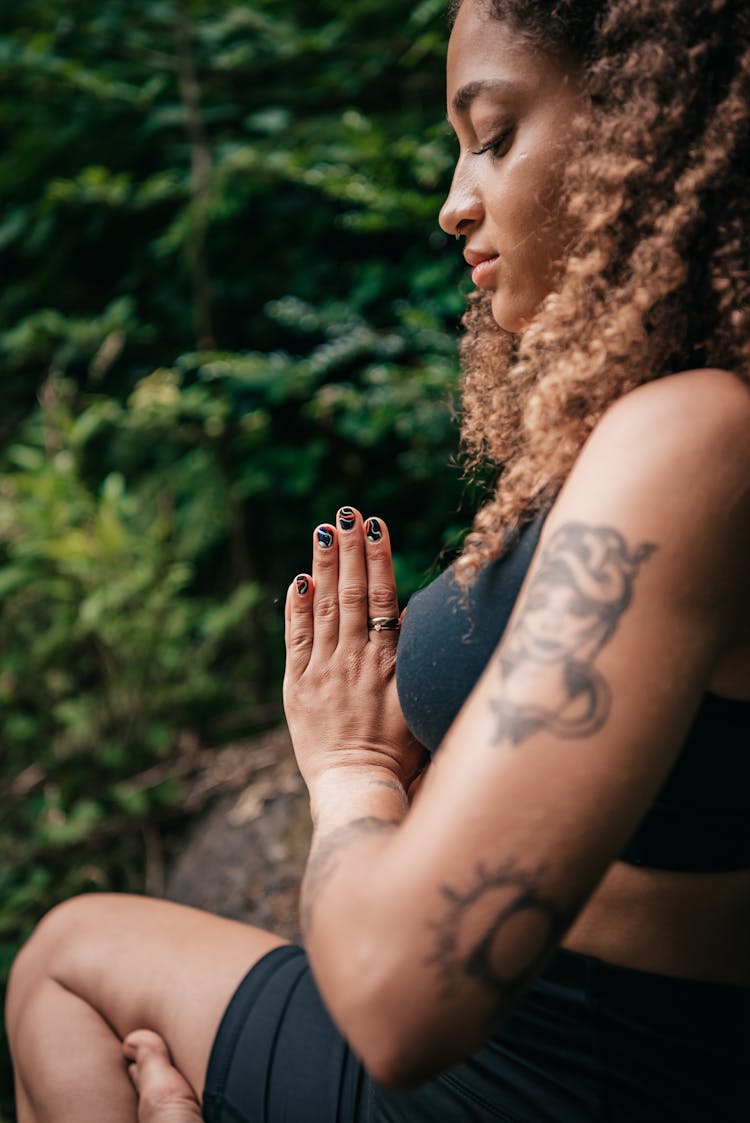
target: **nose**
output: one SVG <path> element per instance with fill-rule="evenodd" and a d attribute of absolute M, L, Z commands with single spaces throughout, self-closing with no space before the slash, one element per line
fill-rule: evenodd
<path fill-rule="evenodd" d="M 482 219 L 483 212 L 482 203 L 475 178 L 471 174 L 464 160 L 459 158 L 454 174 L 450 190 L 439 214 L 439 224 L 446 233 L 455 236 L 467 233 L 467 228 Z"/>

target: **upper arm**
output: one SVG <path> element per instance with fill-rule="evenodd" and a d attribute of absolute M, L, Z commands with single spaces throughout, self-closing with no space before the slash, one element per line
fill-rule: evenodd
<path fill-rule="evenodd" d="M 702 371 L 637 390 L 610 411 L 587 444 L 547 520 L 534 560 L 501 643 L 442 745 L 415 807 L 393 840 L 378 885 L 386 922 L 380 998 L 394 1020 L 406 1073 L 425 1074 L 453 1062 L 483 1040 L 552 951 L 656 795 L 678 753 L 716 661 L 732 641 L 740 604 L 745 608 L 750 539 L 750 394 L 729 375 Z M 398 921 L 387 913 L 398 903 Z"/>

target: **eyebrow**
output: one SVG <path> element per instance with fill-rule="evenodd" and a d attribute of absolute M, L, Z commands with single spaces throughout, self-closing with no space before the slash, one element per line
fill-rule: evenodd
<path fill-rule="evenodd" d="M 464 113 L 479 95 L 486 92 L 503 93 L 508 94 L 516 91 L 517 87 L 512 83 L 502 79 L 493 79 L 491 80 L 479 80 L 468 83 L 459 89 L 453 98 L 452 105 L 454 112 L 460 115 Z"/>

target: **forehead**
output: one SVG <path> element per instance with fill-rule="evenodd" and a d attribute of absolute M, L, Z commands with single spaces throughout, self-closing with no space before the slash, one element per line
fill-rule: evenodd
<path fill-rule="evenodd" d="M 531 97 L 545 92 L 547 88 L 558 87 L 564 71 L 562 62 L 534 46 L 509 22 L 494 18 L 484 0 L 464 0 L 457 17 L 449 41 L 447 59 L 447 95 L 449 116 L 463 113 L 475 98 L 483 96 L 519 96 Z"/>

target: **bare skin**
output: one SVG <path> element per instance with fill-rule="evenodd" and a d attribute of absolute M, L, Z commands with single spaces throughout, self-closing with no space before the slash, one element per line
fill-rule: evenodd
<path fill-rule="evenodd" d="M 211 1047 L 224 1010 L 242 977 L 267 951 L 287 941 L 268 932 L 166 902 L 121 895 L 99 894 L 70 900 L 47 915 L 15 961 L 8 990 L 7 1021 L 14 1062 L 19 1123 L 102 1123 L 186 1123 L 197 1118 Z M 387 690 L 392 730 L 390 753 L 397 756 L 403 743 L 409 776 L 418 771 L 423 751 L 407 731 L 396 700 L 393 673 L 397 632 L 368 632 L 364 615 L 355 626 L 339 608 L 338 579 L 339 529 L 333 528 L 334 550 L 325 553 L 315 532 L 313 572 L 323 585 L 316 601 L 322 618 L 318 638 L 338 646 L 339 628 L 350 629 L 341 656 L 360 651 L 359 670 L 369 665 L 372 722 L 381 721 L 383 688 Z M 387 528 L 376 520 L 369 528 L 373 558 L 368 579 L 359 582 L 362 612 L 378 616 L 399 615 Z M 320 696 L 331 712 L 337 713 L 343 669 Z M 358 511 L 349 543 L 359 549 L 365 527 Z M 342 590 L 342 603 L 358 600 L 356 590 Z M 75 1050 L 60 1050 L 58 1042 L 75 1040 Z M 300 690 L 298 705 L 311 705 L 311 698 Z M 316 579 L 308 577 L 311 606 Z M 297 640 L 289 633 L 290 661 Z M 293 583 L 289 593 L 299 597 L 299 584 Z"/>
<path fill-rule="evenodd" d="M 556 214 L 560 177 L 567 151 L 566 142 L 574 115 L 581 110 L 577 73 L 562 60 L 548 59 L 520 44 L 504 24 L 489 15 L 487 5 L 466 0 L 459 12 L 449 43 L 447 62 L 448 90 L 448 118 L 461 145 L 451 188 L 440 214 L 440 225 L 448 234 L 464 236 L 467 261 L 474 267 L 479 257 L 488 259 L 488 268 L 476 283 L 492 292 L 492 312 L 497 323 L 508 331 L 521 331 L 528 325 L 551 286 L 565 238 Z"/>
<path fill-rule="evenodd" d="M 16 1075 L 18 1123 L 136 1123 L 137 1093 L 129 1077 L 122 1044 L 135 1030 L 151 1030 L 166 1041 L 182 1082 L 178 1084 L 170 1073 L 163 1103 L 184 1109 L 187 1085 L 196 1103 L 203 1089 L 210 1049 L 224 1010 L 242 977 L 263 954 L 287 941 L 258 929 L 172 903 L 123 895 L 99 894 L 70 900 L 47 915 L 14 963 L 9 984 L 6 1018 Z M 153 1107 L 148 1107 L 148 1121 L 160 1119 L 160 1075 L 167 1077 L 167 1063 L 145 1064 L 154 1059 L 147 1049 L 136 1062 L 136 1074 L 142 1061 L 149 1073 L 145 1084 L 154 1094 Z"/>
<path fill-rule="evenodd" d="M 393 1084 L 428 1078 L 485 1040 L 489 1021 L 502 1023 L 516 992 L 563 936 L 565 945 L 625 966 L 750 986 L 750 872 L 702 876 L 635 869 L 613 861 L 680 747 L 674 731 L 706 688 L 737 698 L 750 698 L 750 608 L 746 597 L 747 542 L 734 532 L 749 516 L 737 498 L 748 475 L 744 389 L 727 373 L 698 371 L 643 388 L 601 423 L 552 513 L 543 549 L 561 528 L 584 525 L 596 541 L 608 530 L 622 536 L 633 564 L 634 598 L 605 642 L 579 629 L 566 589 L 552 588 L 536 605 L 520 596 L 514 642 L 502 646 L 450 732 L 412 807 L 405 792 L 422 759 L 398 708 L 393 679 L 397 634 L 367 632 L 367 617 L 399 615 L 386 527 L 369 536 L 357 511 L 313 539 L 313 572 L 291 586 L 287 601 L 286 707 L 301 770 L 309 786 L 317 835 L 304 888 L 309 945 L 324 996 L 372 1073 Z M 237 983 L 262 954 L 283 941 L 267 933 L 169 904 L 129 897 L 98 896 L 70 901 L 45 919 L 13 967 L 6 1018 L 17 1072 L 19 1123 L 194 1123 L 215 1030 Z M 518 42 L 482 6 L 466 0 L 452 36 L 448 62 L 449 112 L 461 144 L 459 167 L 440 222 L 495 263 L 479 278 L 493 293 L 493 314 L 502 327 L 521 331 L 547 292 L 563 242 L 552 220 L 566 128 L 578 108 L 575 75 Z M 586 663 L 591 699 L 588 709 L 564 694 L 559 671 L 537 656 L 553 649 L 576 667 Z M 734 521 L 720 517 L 730 501 L 738 504 Z M 578 720 L 578 740 L 560 734 Z M 731 594 L 731 606 L 712 594 L 720 588 Z M 639 718 L 648 707 L 662 725 Z M 526 695 L 536 675 L 539 696 Z M 643 450 L 630 466 L 631 448 Z"/>
<path fill-rule="evenodd" d="M 246 970 L 269 948 L 283 942 L 269 934 L 163 902 L 100 895 L 69 902 L 47 918 L 14 967 L 8 1018 L 18 1075 L 19 1123 L 68 1119 L 81 1123 L 105 1118 L 115 1123 L 190 1123 L 195 1118 L 213 1036 L 228 999 Z M 660 874 L 615 863 L 567 935 L 566 945 L 627 965 L 737 983 L 748 983 L 747 954 L 750 920 L 747 915 L 748 877 L 745 873 L 714 877 Z M 349 595 L 340 600 L 337 590 L 361 584 L 358 549 L 341 553 L 337 550 L 314 565 L 317 580 L 310 579 L 310 591 L 318 590 L 321 633 L 327 647 L 332 597 L 341 616 L 351 612 Z M 393 633 L 368 634 L 364 618 L 335 625 L 349 637 L 334 644 L 343 660 L 368 643 L 379 664 L 390 667 L 396 639 Z M 289 652 L 305 650 L 305 628 L 315 628 L 313 602 L 304 602 L 295 584 L 290 591 L 288 633 Z M 394 612 L 387 537 L 370 575 L 379 615 Z M 374 790 L 403 809 L 403 787 L 378 775 Z M 76 1050 L 61 1053 L 55 1044 L 75 1025 Z M 716 674 L 729 674 L 739 661 L 730 655 L 718 663 Z M 91 1070 L 103 1074 L 93 1087 L 87 1077 Z M 394 710 L 394 743 L 402 735 Z M 691 939 L 675 941 L 668 933 L 687 933 Z M 71 1114 L 58 1113 L 63 1096 Z M 77 1070 L 78 1058 L 84 1058 L 85 1075 Z M 409 759 L 409 770 L 419 761 L 415 752 Z"/>
<path fill-rule="evenodd" d="M 128 1073 L 138 1095 L 138 1123 L 200 1123 L 202 1118 L 201 1110 L 192 1088 L 172 1064 L 168 1049 L 162 1038 L 152 1031 L 141 1030 L 128 1035 L 123 1044 L 123 1053 L 128 1063 Z"/>
<path fill-rule="evenodd" d="M 555 197 L 568 129 L 576 112 L 583 110 L 577 91 L 577 74 L 562 61 L 540 66 L 540 56 L 521 49 L 502 23 L 489 17 L 487 5 L 464 0 L 452 34 L 447 57 L 448 117 L 461 147 L 451 188 L 439 218 L 445 232 L 465 237 L 467 254 L 497 255 L 497 261 L 478 283 L 491 291 L 494 319 L 507 330 L 521 330 L 531 319 L 550 287 L 556 256 L 563 250 L 563 233 L 555 224 Z M 750 986 L 750 871 L 717 875 L 670 874 L 615 862 L 562 942 L 567 948 L 627 966 Z M 706 688 L 720 696 L 750 700 L 750 616 L 747 605 L 738 605 L 738 632 L 712 669 Z M 670 424 L 688 424 L 693 405 L 686 394 Z M 676 934 L 665 941 L 665 932 Z"/>

